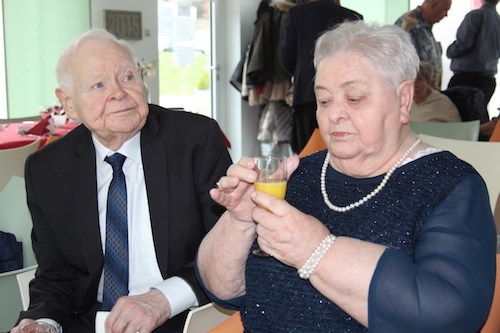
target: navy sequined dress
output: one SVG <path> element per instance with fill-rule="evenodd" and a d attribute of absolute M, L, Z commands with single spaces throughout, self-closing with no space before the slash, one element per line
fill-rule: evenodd
<path fill-rule="evenodd" d="M 324 223 L 334 235 L 351 237 L 388 246 L 378 264 L 370 285 L 368 306 L 370 332 L 477 332 L 488 314 L 494 286 L 495 268 L 496 233 L 484 182 L 474 169 L 448 152 L 440 152 L 428 155 L 406 164 L 396 170 L 382 191 L 366 203 L 348 212 L 340 213 L 332 211 L 324 204 L 320 188 L 320 173 L 326 150 L 302 159 L 299 167 L 289 182 L 286 200 L 303 212 L 312 215 Z M 262 258 L 249 255 L 246 268 L 247 295 L 238 299 L 246 332 L 309 332 L 368 332 L 368 330 L 316 290 L 309 281 L 300 279 L 295 268 L 289 267 L 272 258 Z M 380 183 L 384 175 L 371 178 L 357 179 L 342 174 L 329 167 L 326 178 L 327 192 L 332 203 L 338 206 L 347 206 L 368 194 Z"/>

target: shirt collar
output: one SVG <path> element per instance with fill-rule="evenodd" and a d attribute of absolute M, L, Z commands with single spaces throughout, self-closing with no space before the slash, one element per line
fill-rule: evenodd
<path fill-rule="evenodd" d="M 486 3 L 481 6 L 487 8 L 497 11 L 496 10 L 496 5 L 494 4 L 488 3 Z"/>
<path fill-rule="evenodd" d="M 141 151 L 140 146 L 140 131 L 124 143 L 117 151 L 113 151 L 101 144 L 93 134 L 92 139 L 95 147 L 96 155 L 96 159 L 100 164 L 104 163 L 104 158 L 108 156 L 112 155 L 117 152 L 125 156 L 129 159 L 136 163 L 142 163 Z"/>

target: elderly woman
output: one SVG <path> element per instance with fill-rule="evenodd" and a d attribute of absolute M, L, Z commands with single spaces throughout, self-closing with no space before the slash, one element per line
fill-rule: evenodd
<path fill-rule="evenodd" d="M 256 176 L 254 159 L 243 158 L 228 169 L 227 174 L 210 193 L 214 200 L 228 208 L 202 242 L 197 259 L 199 276 L 214 300 L 240 308 L 245 332 L 347 332 L 451 332 L 477 332 L 488 315 L 494 289 L 496 233 L 484 182 L 472 167 L 448 152 L 440 151 L 421 142 L 411 131 L 409 125 L 414 80 L 418 69 L 419 61 L 409 35 L 396 26 L 380 26 L 358 22 L 343 24 L 319 37 L 315 51 L 317 114 L 319 128 L 328 149 L 302 159 L 290 157 L 287 164 L 290 172 L 295 171 L 289 180 L 285 201 L 254 190 Z M 253 255 L 252 251 L 259 247 L 270 255 L 267 259 Z"/>
<path fill-rule="evenodd" d="M 416 121 L 441 122 L 461 122 L 462 119 L 458 110 L 454 103 L 444 94 L 432 88 L 432 84 L 433 70 L 432 65 L 428 62 L 421 62 L 419 71 L 414 83 L 414 94 L 411 115 L 411 120 Z"/>

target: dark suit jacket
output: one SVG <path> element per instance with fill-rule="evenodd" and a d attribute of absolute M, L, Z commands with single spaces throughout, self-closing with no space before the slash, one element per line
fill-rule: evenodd
<path fill-rule="evenodd" d="M 316 0 L 318 1 L 309 2 L 294 6 L 289 10 L 283 39 L 280 52 L 280 62 L 283 68 L 287 70 L 294 78 L 293 105 L 300 105 L 316 101 L 313 87 L 313 83 L 315 72 L 313 64 L 315 42 L 320 35 L 326 30 L 346 20 L 356 20 L 364 18 L 359 13 L 345 8 L 338 5 L 332 0 Z"/>
<path fill-rule="evenodd" d="M 21 314 L 21 318 L 52 318 L 64 326 L 72 316 L 85 314 L 96 302 L 97 289 L 103 266 L 103 257 L 99 227 L 96 182 L 95 151 L 91 138 L 91 133 L 82 125 L 61 138 L 39 150 L 29 157 L 26 164 L 26 176 L 27 198 L 33 221 L 33 246 L 39 265 L 37 276 L 30 286 L 30 308 Z M 193 267 L 195 253 L 202 238 L 215 223 L 223 210 L 210 197 L 208 192 L 225 173 L 231 161 L 221 135 L 221 131 L 215 121 L 205 117 L 180 111 L 172 111 L 150 104 L 150 112 L 145 125 L 141 132 L 141 147 L 155 249 L 160 270 L 165 279 L 174 275 L 185 279 L 193 288 L 201 304 L 209 301 L 196 279 Z M 180 315 L 168 321 L 168 325 L 183 325 L 184 317 Z"/>

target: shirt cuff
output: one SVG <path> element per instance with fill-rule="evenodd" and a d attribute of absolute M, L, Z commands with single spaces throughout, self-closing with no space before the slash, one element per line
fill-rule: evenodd
<path fill-rule="evenodd" d="M 195 294 L 190 285 L 183 279 L 177 276 L 173 276 L 154 286 L 153 288 L 159 290 L 167 299 L 170 305 L 171 311 L 170 319 L 171 318 L 191 308 L 196 307 L 200 304 L 199 303 Z"/>
<path fill-rule="evenodd" d="M 58 333 L 62 333 L 62 328 L 60 324 L 53 320 L 48 318 L 40 318 L 42 319 L 38 319 L 34 322 L 44 324 L 48 324 L 54 327 Z"/>

